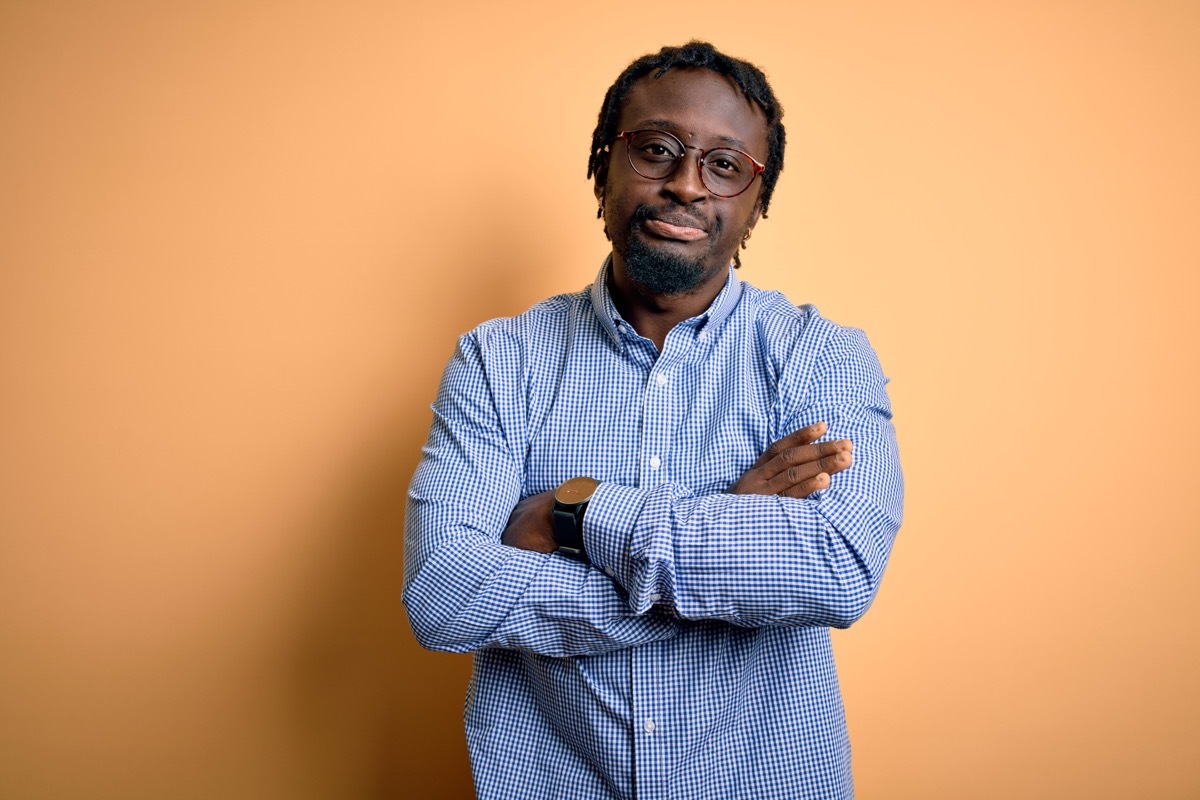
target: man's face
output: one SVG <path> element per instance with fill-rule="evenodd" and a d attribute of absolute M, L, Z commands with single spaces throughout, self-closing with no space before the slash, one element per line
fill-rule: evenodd
<path fill-rule="evenodd" d="M 625 140 L 612 142 L 605 184 L 596 186 L 596 195 L 604 204 L 606 229 L 613 243 L 614 269 L 653 294 L 681 294 L 724 279 L 724 274 L 746 232 L 758 222 L 761 175 L 741 194 L 732 198 L 715 197 L 702 184 L 697 166 L 699 151 L 688 149 L 686 159 L 667 180 L 651 180 L 638 175 L 629 164 Z M 658 79 L 646 75 L 633 85 L 621 111 L 618 130 L 658 129 L 671 133 L 685 144 L 702 150 L 733 146 L 765 164 L 768 150 L 766 121 L 763 112 L 726 77 L 705 69 L 672 69 Z"/>

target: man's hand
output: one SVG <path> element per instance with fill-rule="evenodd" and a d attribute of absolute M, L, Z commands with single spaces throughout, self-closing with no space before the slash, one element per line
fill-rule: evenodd
<path fill-rule="evenodd" d="M 732 494 L 778 495 L 795 498 L 805 498 L 814 492 L 828 487 L 831 475 L 846 469 L 852 464 L 852 441 L 845 439 L 815 444 L 828 428 L 825 422 L 817 422 L 776 441 L 728 491 Z"/>
<path fill-rule="evenodd" d="M 553 529 L 554 490 L 550 490 L 526 498 L 520 501 L 511 513 L 505 529 L 502 533 L 501 542 L 506 545 L 536 552 L 547 553 L 553 552 L 558 548 Z"/>

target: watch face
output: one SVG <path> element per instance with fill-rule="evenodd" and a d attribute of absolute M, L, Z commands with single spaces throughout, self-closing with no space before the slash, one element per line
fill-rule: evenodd
<path fill-rule="evenodd" d="M 576 477 L 565 482 L 556 489 L 554 497 L 557 502 L 566 505 L 575 505 L 589 501 L 599 482 L 589 477 Z"/>

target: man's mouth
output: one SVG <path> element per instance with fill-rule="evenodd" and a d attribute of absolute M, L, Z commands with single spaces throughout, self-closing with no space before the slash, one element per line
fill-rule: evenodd
<path fill-rule="evenodd" d="M 707 237 L 708 233 L 701 222 L 681 214 L 663 214 L 657 215 L 642 212 L 640 223 L 643 230 L 655 237 L 688 242 L 695 241 Z"/>
<path fill-rule="evenodd" d="M 694 241 L 706 237 L 708 233 L 697 227 L 675 224 L 662 220 L 651 218 L 642 223 L 643 228 L 652 234 L 664 238 L 683 241 Z"/>

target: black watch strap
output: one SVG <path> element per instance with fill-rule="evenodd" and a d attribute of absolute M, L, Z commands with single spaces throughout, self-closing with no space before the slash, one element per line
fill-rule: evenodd
<path fill-rule="evenodd" d="M 555 538 L 559 546 L 559 552 L 575 558 L 586 559 L 582 534 L 582 513 L 587 504 L 570 508 L 556 507 L 553 512 L 553 521 Z"/>

